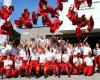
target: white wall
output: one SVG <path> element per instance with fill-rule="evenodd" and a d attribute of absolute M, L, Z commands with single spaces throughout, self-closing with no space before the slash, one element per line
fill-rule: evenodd
<path fill-rule="evenodd" d="M 84 13 L 89 20 L 90 15 L 91 16 L 92 15 L 94 19 L 94 29 L 100 29 L 100 0 L 93 0 L 93 3 L 91 8 L 88 7 L 87 4 L 83 4 L 80 6 L 80 10 L 75 10 L 77 11 L 79 16 L 83 15 Z M 74 2 L 73 4 L 74 0 L 68 0 L 68 2 L 63 3 L 63 7 L 64 6 L 62 13 L 60 10 L 59 12 L 60 16 L 59 17 L 60 20 L 63 20 L 63 23 L 59 29 L 60 30 L 75 30 L 76 28 L 77 27 L 72 25 L 72 24 L 66 16 L 66 15 L 68 12 L 69 6 L 72 5 L 73 7 Z M 87 29 L 85 28 L 87 27 L 83 28 L 83 29 Z"/>

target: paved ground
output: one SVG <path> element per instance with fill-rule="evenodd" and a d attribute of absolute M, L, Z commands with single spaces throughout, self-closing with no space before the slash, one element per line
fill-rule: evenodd
<path fill-rule="evenodd" d="M 8 79 L 6 78 L 2 80 L 100 80 L 100 73 L 96 73 L 92 76 L 87 76 L 79 75 L 81 76 L 77 75 L 72 75 L 70 78 L 65 75 L 61 75 L 61 77 L 60 78 L 51 76 L 46 79 L 43 77 L 43 76 L 37 79 L 35 77 L 29 78 L 24 77 L 22 78 L 12 78 Z"/>

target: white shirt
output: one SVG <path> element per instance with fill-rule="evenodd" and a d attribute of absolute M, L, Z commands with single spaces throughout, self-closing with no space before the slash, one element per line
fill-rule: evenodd
<path fill-rule="evenodd" d="M 25 50 L 21 49 L 18 54 L 19 54 L 20 57 L 24 57 L 24 51 Z"/>
<path fill-rule="evenodd" d="M 56 53 L 56 48 L 53 48 L 53 52 Z"/>
<path fill-rule="evenodd" d="M 84 46 L 83 51 L 84 49 L 83 55 L 88 55 L 90 51 L 91 53 L 92 49 L 89 47 Z"/>
<path fill-rule="evenodd" d="M 44 54 L 40 54 L 39 57 L 40 58 L 39 63 L 45 63 L 46 59 L 46 55 Z"/>
<path fill-rule="evenodd" d="M 31 52 L 30 53 L 31 60 L 38 60 L 39 55 L 35 53 Z"/>
<path fill-rule="evenodd" d="M 15 56 L 19 53 L 19 49 L 13 47 L 11 51 L 11 55 Z"/>
<path fill-rule="evenodd" d="M 25 54 L 27 53 L 23 50 L 18 54 L 21 54 L 20 57 L 22 56 L 23 58 L 23 60 L 28 60 L 29 58 L 29 54 Z"/>
<path fill-rule="evenodd" d="M 1 51 L 0 51 L 3 56 L 8 56 L 6 55 L 10 54 L 10 52 L 8 48 L 6 47 L 2 47 Z"/>
<path fill-rule="evenodd" d="M 10 60 L 4 60 L 4 68 L 8 69 L 10 68 L 6 66 L 8 66 L 13 64 L 14 63 Z"/>
<path fill-rule="evenodd" d="M 62 56 L 62 61 L 66 63 L 66 62 L 70 62 L 69 61 L 70 56 L 68 54 L 64 53 Z"/>
<path fill-rule="evenodd" d="M 54 59 L 58 61 L 59 62 L 61 62 L 61 53 L 56 54 L 54 55 Z"/>
<path fill-rule="evenodd" d="M 95 55 L 100 55 L 100 48 L 96 48 L 98 49 L 94 49 L 93 52 Z"/>
<path fill-rule="evenodd" d="M 67 53 L 68 55 L 72 55 L 72 48 L 67 47 Z"/>
<path fill-rule="evenodd" d="M 81 58 L 74 57 L 73 59 L 73 63 L 81 63 L 82 64 L 83 63 L 83 59 Z"/>
<path fill-rule="evenodd" d="M 77 55 L 79 52 L 81 55 L 81 52 L 79 48 L 77 47 L 75 47 L 73 53 L 73 55 Z"/>
<path fill-rule="evenodd" d="M 54 53 L 48 52 L 46 52 L 46 57 L 48 61 L 52 61 L 54 56 Z"/>
<path fill-rule="evenodd" d="M 11 52 L 12 46 L 10 45 L 5 46 L 9 49 L 7 50 L 10 50 Z"/>
<path fill-rule="evenodd" d="M 18 68 L 22 66 L 22 61 L 20 60 L 15 60 L 15 68 Z"/>
<path fill-rule="evenodd" d="M 87 57 L 84 59 L 84 63 L 85 62 L 87 66 L 93 66 L 93 57 Z"/>

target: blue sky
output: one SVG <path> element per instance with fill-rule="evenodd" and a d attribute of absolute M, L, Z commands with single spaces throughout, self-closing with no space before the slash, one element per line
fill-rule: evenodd
<path fill-rule="evenodd" d="M 13 14 L 11 16 L 10 20 L 13 21 L 16 19 L 18 19 L 21 15 L 21 14 L 25 8 L 28 8 L 30 12 L 37 11 L 39 0 L 12 0 L 12 4 L 13 4 L 15 9 L 14 10 Z M 52 6 L 53 7 L 57 6 L 56 5 L 56 0 L 48 0 L 48 4 Z M 38 22 L 38 23 L 37 27 L 38 26 L 42 25 L 41 18 L 40 16 Z M 0 0 L 0 8 L 2 6 L 3 0 Z"/>

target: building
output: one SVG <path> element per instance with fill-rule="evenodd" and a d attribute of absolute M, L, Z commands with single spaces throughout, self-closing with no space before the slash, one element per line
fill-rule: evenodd
<path fill-rule="evenodd" d="M 33 38 L 37 38 L 41 36 L 41 37 L 46 38 L 46 36 L 49 36 L 53 34 L 51 32 L 50 34 L 50 29 L 48 27 L 44 26 L 41 27 L 37 26 L 37 27 L 30 29 L 23 29 L 21 33 L 21 38 L 20 42 L 21 42 L 32 39 Z M 56 30 L 55 35 L 63 35 L 61 32 L 57 31 Z"/>
<path fill-rule="evenodd" d="M 91 33 L 87 34 L 83 34 L 82 36 L 82 40 L 83 40 L 87 37 L 89 37 L 89 41 L 91 44 L 98 42 L 100 42 L 100 22 L 99 24 L 100 18 L 100 7 L 99 9 L 100 4 L 100 0 L 91 0 L 93 1 L 92 5 L 93 6 L 89 8 L 86 3 L 84 3 L 81 5 L 79 10 L 75 10 L 77 11 L 79 16 L 83 16 L 81 15 L 85 14 L 88 20 L 92 14 L 93 18 L 94 18 L 94 28 Z M 77 41 L 75 34 L 75 32 L 76 26 L 73 26 L 69 19 L 66 17 L 66 15 L 68 12 L 69 7 L 72 6 L 73 6 L 74 2 L 74 0 L 70 0 L 67 2 L 63 3 L 63 11 L 59 11 L 60 16 L 59 17 L 60 20 L 64 22 L 63 23 L 59 29 L 55 34 L 55 35 L 59 36 L 63 36 L 64 40 L 65 39 L 69 38 L 70 39 L 74 42 Z M 52 35 L 50 32 L 48 27 L 43 27 L 41 28 L 33 28 L 32 30 L 28 29 L 23 30 L 21 34 L 21 42 L 24 40 L 28 39 L 29 40 L 31 38 L 35 38 L 39 36 L 37 35 L 44 36 L 42 37 L 46 38 L 44 37 Z M 81 29 L 83 30 L 87 28 L 87 26 L 83 28 Z"/>

